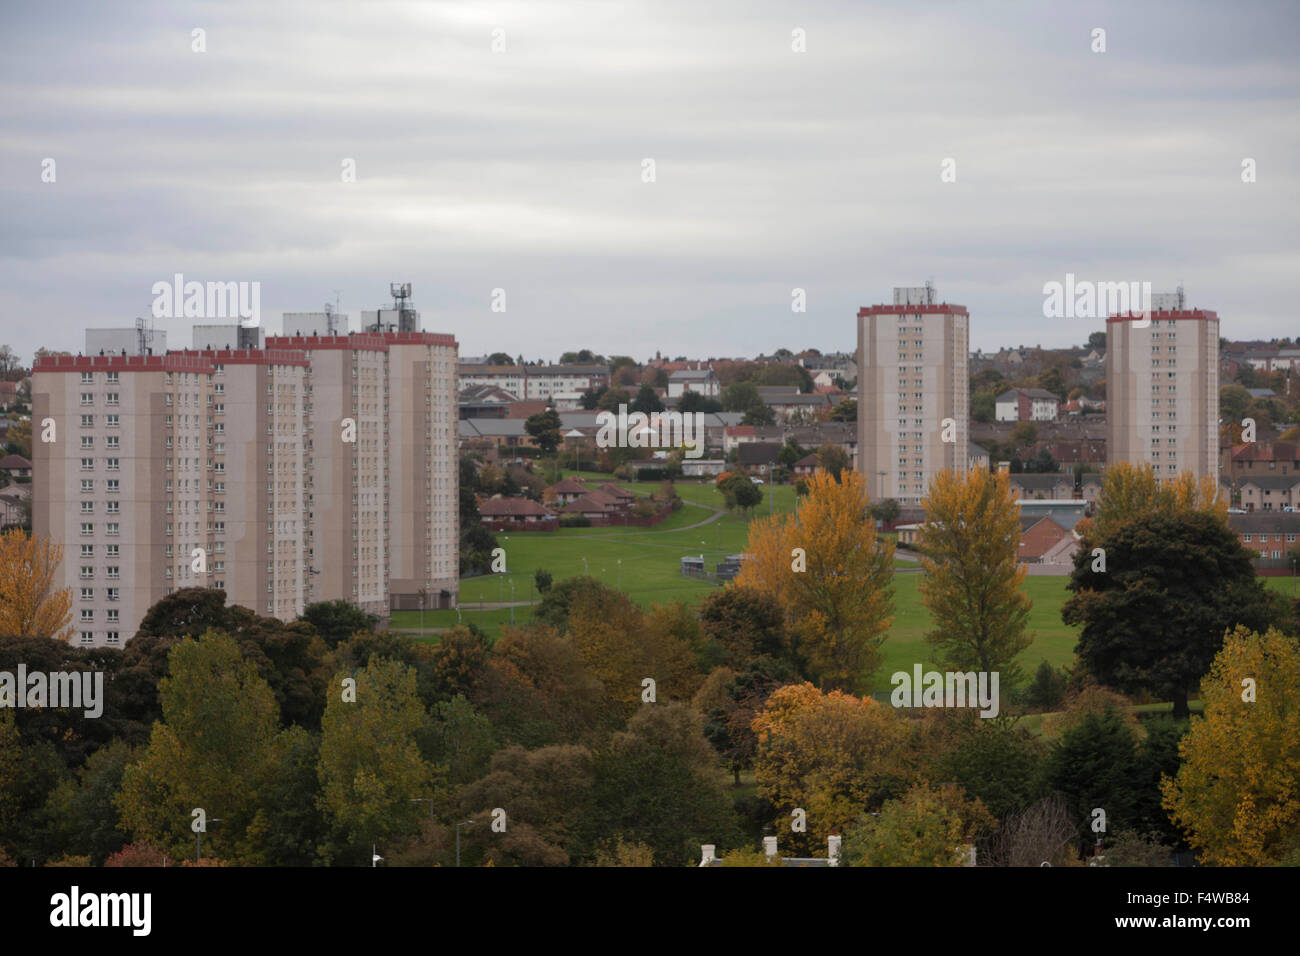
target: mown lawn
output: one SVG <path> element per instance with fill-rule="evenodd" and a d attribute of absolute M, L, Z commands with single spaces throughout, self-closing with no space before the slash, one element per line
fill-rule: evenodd
<path fill-rule="evenodd" d="M 710 568 L 728 555 L 744 551 L 751 517 L 731 512 L 699 527 L 688 527 L 711 517 L 723 501 L 711 482 L 678 481 L 675 488 L 683 500 L 703 507 L 684 506 L 661 525 L 650 528 L 572 528 L 553 532 L 501 533 L 497 540 L 506 551 L 507 573 L 462 580 L 460 588 L 461 622 L 473 622 L 495 637 L 510 620 L 510 609 L 473 610 L 464 605 L 504 601 L 531 602 L 538 599 L 533 576 L 537 568 L 549 571 L 556 582 L 586 573 L 624 591 L 641 606 L 678 601 L 698 604 L 716 585 L 680 575 L 680 557 L 701 554 Z M 873 677 L 873 688 L 878 694 L 890 690 L 889 675 L 919 662 L 928 667 L 935 666 L 923 636 L 930 630 L 929 615 L 921 603 L 918 588 L 920 573 L 895 574 L 895 617 L 883 649 L 883 666 Z M 1064 577 L 1030 577 L 1024 585 L 1034 604 L 1029 623 L 1035 639 L 1018 660 L 1028 676 L 1044 659 L 1059 667 L 1071 661 L 1077 632 L 1061 623 L 1060 608 L 1067 595 Z M 770 506 L 772 513 L 792 511 L 795 499 L 793 486 L 777 486 Z M 423 615 L 426 629 L 456 626 L 458 619 L 456 611 L 430 611 Z M 420 613 L 408 611 L 393 613 L 394 629 L 419 629 Z M 615 482 L 621 487 L 646 493 L 658 490 L 659 482 Z M 768 494 L 773 487 L 764 485 L 764 500 L 752 517 L 763 517 L 769 513 Z M 530 607 L 514 608 L 516 624 L 530 619 Z M 585 473 L 588 482 L 609 480 L 607 475 Z M 899 567 L 915 567 L 915 561 L 898 560 Z"/>

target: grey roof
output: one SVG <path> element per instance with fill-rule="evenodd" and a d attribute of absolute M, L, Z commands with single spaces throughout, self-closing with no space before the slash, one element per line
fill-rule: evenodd
<path fill-rule="evenodd" d="M 669 375 L 669 381 L 676 380 L 680 381 L 687 380 L 691 380 L 696 381 L 705 380 L 714 375 L 712 369 L 706 368 L 704 369 L 684 369 L 675 371 Z"/>
<path fill-rule="evenodd" d="M 989 457 L 990 455 L 989 451 L 975 443 L 969 441 L 968 446 L 968 457 Z"/>
<path fill-rule="evenodd" d="M 1021 473 L 1009 475 L 1010 483 L 1031 491 L 1047 491 L 1052 489 L 1061 482 L 1072 484 L 1071 476 L 1063 474 L 1029 474 Z"/>
<path fill-rule="evenodd" d="M 1289 476 L 1272 475 L 1268 476 L 1249 476 L 1241 480 L 1241 486 L 1253 485 L 1262 489 L 1277 490 L 1288 490 L 1300 483 L 1300 474 Z"/>
<path fill-rule="evenodd" d="M 525 419 L 476 418 L 459 420 L 458 425 L 459 436 L 463 438 L 486 437 L 523 437 L 527 434 L 524 427 Z"/>
<path fill-rule="evenodd" d="M 1049 391 L 1039 388 L 1013 388 L 997 396 L 996 402 L 1012 401 L 1016 395 L 1021 394 L 1034 399 L 1045 399 L 1055 401 L 1060 401 L 1059 397 Z"/>
<path fill-rule="evenodd" d="M 752 442 L 739 445 L 737 449 L 737 463 L 744 465 L 771 464 L 775 462 L 782 446 L 774 443 Z"/>
<path fill-rule="evenodd" d="M 1247 390 L 1253 398 L 1265 398 L 1274 397 L 1276 393 L 1271 388 L 1249 388 Z"/>
<path fill-rule="evenodd" d="M 1264 533 L 1269 534 L 1293 534 L 1300 533 L 1300 513 L 1271 511 L 1243 514 L 1228 514 L 1228 522 L 1233 531 L 1242 534 Z"/>

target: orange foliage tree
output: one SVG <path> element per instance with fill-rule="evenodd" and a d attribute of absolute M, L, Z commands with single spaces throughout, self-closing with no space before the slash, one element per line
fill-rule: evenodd
<path fill-rule="evenodd" d="M 0 535 L 0 633 L 7 636 L 44 637 L 69 640 L 73 632 L 69 625 L 72 598 L 71 588 L 56 588 L 57 573 L 62 561 L 62 548 L 37 535 L 30 535 L 19 529 L 12 529 Z"/>
<path fill-rule="evenodd" d="M 751 523 L 745 561 L 735 584 L 752 587 L 775 596 L 784 610 L 787 626 L 808 674 L 826 689 L 865 690 L 880 661 L 879 648 L 893 619 L 893 541 L 878 541 L 873 519 L 866 513 L 867 497 L 864 478 L 858 471 L 844 470 L 839 481 L 820 468 L 808 481 L 809 491 L 796 515 L 778 515 Z"/>

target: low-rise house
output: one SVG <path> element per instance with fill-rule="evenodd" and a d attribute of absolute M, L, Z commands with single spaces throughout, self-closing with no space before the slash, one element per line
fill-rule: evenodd
<path fill-rule="evenodd" d="M 724 459 L 697 459 L 683 458 L 681 463 L 682 469 L 682 476 L 688 478 L 700 478 L 715 477 L 727 469 Z"/>
<path fill-rule="evenodd" d="M 793 464 L 791 469 L 793 474 L 796 478 L 811 476 L 820 466 L 820 460 L 816 454 L 811 454 L 800 459 Z"/>
<path fill-rule="evenodd" d="M 1246 477 L 1238 483 L 1240 495 L 1240 507 L 1249 512 L 1262 511 L 1282 511 L 1288 508 L 1300 507 L 1300 472 L 1289 475 L 1261 475 Z"/>
<path fill-rule="evenodd" d="M 1043 389 L 1036 388 L 1011 389 L 997 396 L 995 400 L 995 420 L 1000 421 L 1055 421 L 1058 416 L 1059 400 L 1057 396 Z"/>
<path fill-rule="evenodd" d="M 990 454 L 986 449 L 974 443 L 968 443 L 968 469 L 988 470 L 990 466 Z"/>
<path fill-rule="evenodd" d="M 621 512 L 624 508 L 618 501 L 598 491 L 593 490 L 576 498 L 564 506 L 562 510 L 564 515 L 581 515 L 593 520 Z"/>
<path fill-rule="evenodd" d="M 565 505 L 588 493 L 589 489 L 582 481 L 574 478 L 566 478 L 546 488 L 543 493 L 545 500 L 552 500 L 561 505 Z"/>
<path fill-rule="evenodd" d="M 669 374 L 668 389 L 668 397 L 679 398 L 686 392 L 694 392 L 705 397 L 716 398 L 722 393 L 720 383 L 712 368 L 698 368 L 694 369 L 680 369 Z"/>
<path fill-rule="evenodd" d="M 1288 550 L 1294 547 L 1300 534 L 1300 513 L 1272 511 L 1247 514 L 1228 514 L 1228 525 L 1237 535 L 1242 546 L 1257 555 L 1257 566 L 1259 570 L 1280 573 L 1294 572 Z"/>
<path fill-rule="evenodd" d="M 20 478 L 30 478 L 32 474 L 32 462 L 19 455 L 13 454 L 0 458 L 0 471 L 7 472 L 10 476 Z"/>
<path fill-rule="evenodd" d="M 1018 559 L 1021 563 L 1063 565 L 1072 565 L 1074 556 L 1080 546 L 1079 540 L 1072 531 L 1063 527 L 1050 517 L 1033 515 L 1021 515 L 1021 540 L 1019 548 Z"/>
<path fill-rule="evenodd" d="M 737 450 L 737 463 L 744 471 L 756 473 L 761 472 L 768 473 L 776 465 L 782 445 L 775 443 L 756 442 L 740 445 Z"/>
<path fill-rule="evenodd" d="M 532 524 L 551 520 L 555 517 L 551 510 L 529 498 L 521 497 L 493 497 L 478 503 L 482 523 L 491 524 L 498 522 L 510 522 L 520 524 Z"/>

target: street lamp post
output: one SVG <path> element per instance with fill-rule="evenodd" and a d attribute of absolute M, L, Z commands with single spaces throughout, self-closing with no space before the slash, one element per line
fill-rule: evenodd
<path fill-rule="evenodd" d="M 421 636 L 424 637 L 424 612 L 427 596 L 427 586 L 417 590 L 420 598 L 420 628 Z"/>
<path fill-rule="evenodd" d="M 460 845 L 460 828 L 463 826 L 473 825 L 474 820 L 470 820 L 455 824 L 456 838 L 456 868 L 460 867 L 461 854 Z"/>
<path fill-rule="evenodd" d="M 617 560 L 618 570 L 618 589 L 621 590 L 621 558 Z"/>
<path fill-rule="evenodd" d="M 196 832 L 196 863 L 201 862 L 201 844 L 202 830 Z M 211 818 L 205 822 L 211 824 L 213 824 L 221 822 L 220 818 Z"/>

